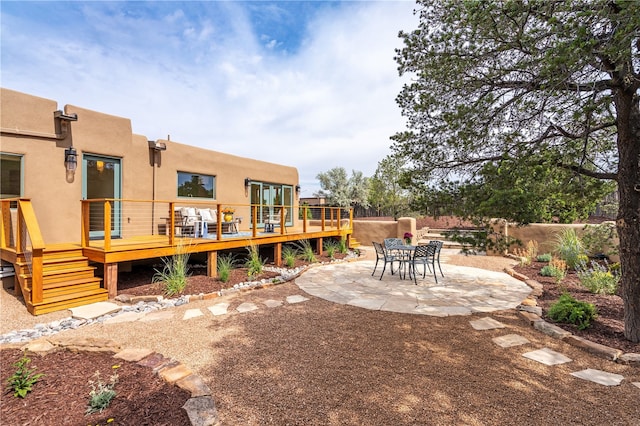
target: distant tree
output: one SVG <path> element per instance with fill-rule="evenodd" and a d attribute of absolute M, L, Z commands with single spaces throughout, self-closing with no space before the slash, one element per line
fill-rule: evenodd
<path fill-rule="evenodd" d="M 404 159 L 399 156 L 388 156 L 379 162 L 375 174 L 370 180 L 369 203 L 380 211 L 389 212 L 396 219 L 410 211 L 409 204 L 409 191 L 403 187 L 404 175 Z"/>
<path fill-rule="evenodd" d="M 325 197 L 329 205 L 343 207 L 350 207 L 354 205 L 359 205 L 365 208 L 369 206 L 368 201 L 369 179 L 363 176 L 362 172 L 353 170 L 351 178 L 348 178 L 346 170 L 342 167 L 336 167 L 326 172 L 319 173 L 316 177 L 319 181 L 321 188 L 314 196 Z"/>
<path fill-rule="evenodd" d="M 513 183 L 526 189 L 524 181 L 534 179 L 523 172 L 542 165 L 549 180 L 563 182 L 569 175 L 587 182 L 588 178 L 616 181 L 619 195 L 618 228 L 622 276 L 620 281 L 624 307 L 625 338 L 640 343 L 640 160 L 640 2 L 624 0 L 418 1 L 420 20 L 418 30 L 399 33 L 405 46 L 396 53 L 400 74 L 411 74 L 416 77 L 404 87 L 397 99 L 410 128 L 393 136 L 395 150 L 409 156 L 415 169 L 413 175 L 427 183 L 453 176 L 471 178 L 488 166 L 500 170 L 505 162 L 517 178 Z M 519 207 L 518 191 L 505 191 L 503 200 Z M 520 194 L 528 204 L 533 200 L 528 194 Z"/>

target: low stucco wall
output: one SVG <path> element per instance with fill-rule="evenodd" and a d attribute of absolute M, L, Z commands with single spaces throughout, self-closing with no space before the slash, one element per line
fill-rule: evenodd
<path fill-rule="evenodd" d="M 353 220 L 353 232 L 352 236 L 359 242 L 364 245 L 371 246 L 373 241 L 377 242 L 381 242 L 386 238 L 402 238 L 406 232 L 413 234 L 412 243 L 416 244 L 416 222 L 415 218 L 404 217 L 397 220 L 399 221 L 385 221 Z"/>

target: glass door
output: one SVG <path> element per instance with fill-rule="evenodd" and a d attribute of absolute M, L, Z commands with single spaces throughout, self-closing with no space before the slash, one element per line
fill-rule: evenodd
<path fill-rule="evenodd" d="M 82 183 L 83 199 L 99 199 L 103 198 L 112 199 L 121 199 L 121 168 L 120 159 L 116 158 L 84 154 L 82 164 L 82 173 L 83 179 Z M 90 209 L 89 232 L 90 238 L 97 239 L 104 238 L 104 231 L 105 227 L 104 218 L 104 203 L 95 202 L 90 204 Z M 120 201 L 111 203 L 111 236 L 116 238 L 121 236 L 121 210 Z"/>
<path fill-rule="evenodd" d="M 264 227 L 265 218 L 271 217 L 279 211 L 280 206 L 284 205 L 287 210 L 287 216 L 285 222 L 287 226 L 292 226 L 292 217 L 291 210 L 293 198 L 293 187 L 289 185 L 274 184 L 258 182 L 252 182 L 251 187 L 251 204 L 257 206 L 257 223 L 259 227 Z"/>

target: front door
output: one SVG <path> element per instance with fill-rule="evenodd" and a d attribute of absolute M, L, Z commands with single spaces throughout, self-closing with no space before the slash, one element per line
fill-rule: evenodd
<path fill-rule="evenodd" d="M 108 157 L 86 154 L 84 154 L 82 164 L 83 188 L 83 199 L 121 199 L 121 166 L 119 158 Z M 104 237 L 104 231 L 105 227 L 104 218 L 104 202 L 91 202 L 90 207 L 89 230 L 90 238 L 99 239 Z M 111 237 L 119 237 L 121 232 L 121 225 L 120 202 L 119 201 L 111 203 Z"/>

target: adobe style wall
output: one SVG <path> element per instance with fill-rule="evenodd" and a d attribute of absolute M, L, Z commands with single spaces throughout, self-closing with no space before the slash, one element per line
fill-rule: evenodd
<path fill-rule="evenodd" d="M 300 179 L 295 168 L 203 149 L 172 141 L 162 140 L 167 146 L 166 151 L 156 152 L 149 148 L 147 136 L 133 134 L 131 120 L 70 105 L 64 107 L 64 114 L 77 114 L 78 120 L 70 123 L 70 131 L 64 139 L 56 139 L 55 111 L 60 109 L 55 101 L 0 88 L 0 126 L 2 130 L 0 149 L 2 153 L 23 155 L 23 197 L 31 198 L 45 243 L 79 242 L 81 236 L 82 154 L 91 154 L 119 158 L 121 163 L 123 199 L 177 201 L 177 171 L 216 176 L 216 200 L 197 199 L 208 203 L 243 204 L 248 206 L 236 213 L 248 220 L 250 196 L 244 185 L 244 179 L 296 186 Z M 72 180 L 68 181 L 64 163 L 65 149 L 73 146 L 78 152 L 78 167 Z M 166 211 L 155 216 L 167 216 Z M 221 145 L 231 141 L 220 141 Z M 185 204 L 190 200 L 182 198 Z"/>
<path fill-rule="evenodd" d="M 385 238 L 403 238 L 406 232 L 413 234 L 412 243 L 417 243 L 416 221 L 415 218 L 404 217 L 397 220 L 399 221 L 382 221 L 360 220 L 354 220 L 352 237 L 365 246 L 372 246 L 373 241 L 382 243 Z"/>

